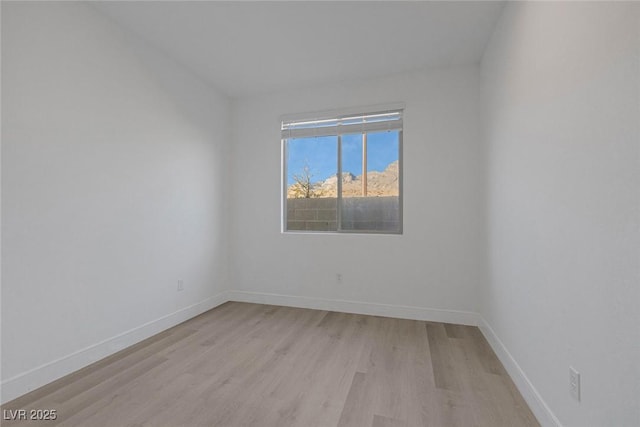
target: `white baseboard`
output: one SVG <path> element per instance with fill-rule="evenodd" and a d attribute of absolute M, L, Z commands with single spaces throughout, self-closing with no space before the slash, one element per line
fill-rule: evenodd
<path fill-rule="evenodd" d="M 479 328 L 498 357 L 512 379 L 525 400 L 540 423 L 542 427 L 562 427 L 561 423 L 551 410 L 528 378 L 522 369 L 488 323 L 483 317 L 479 316 Z"/>
<path fill-rule="evenodd" d="M 0 384 L 1 396 L 0 400 L 3 404 L 29 392 L 119 351 L 198 315 L 228 301 L 227 292 L 221 293 L 130 330 L 75 352 L 22 373 L 6 380 Z"/>
<path fill-rule="evenodd" d="M 343 300 L 264 293 L 241 291 L 229 291 L 227 294 L 230 301 L 266 304 L 333 311 L 348 313 L 417 320 L 421 320 L 477 326 L 479 319 L 478 314 L 472 312 L 418 307 Z"/>

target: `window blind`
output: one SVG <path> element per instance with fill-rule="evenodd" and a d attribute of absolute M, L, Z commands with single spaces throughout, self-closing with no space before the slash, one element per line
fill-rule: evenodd
<path fill-rule="evenodd" d="M 392 110 L 373 113 L 346 115 L 334 117 L 314 118 L 283 121 L 281 129 L 282 135 L 282 139 L 297 138 L 316 137 L 358 133 L 387 131 L 402 130 L 403 126 L 402 110 Z"/>

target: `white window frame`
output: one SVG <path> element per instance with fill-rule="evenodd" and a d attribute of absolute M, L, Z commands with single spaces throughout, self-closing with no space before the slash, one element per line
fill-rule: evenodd
<path fill-rule="evenodd" d="M 366 234 L 403 235 L 403 130 L 404 102 L 364 107 L 356 107 L 347 109 L 289 115 L 281 116 L 281 123 L 281 229 L 281 233 L 340 234 Z M 394 231 L 380 230 L 361 230 L 341 229 L 342 215 L 341 209 L 342 189 L 342 135 L 346 134 L 380 132 L 380 131 L 398 131 L 398 154 L 399 168 L 398 175 L 399 229 Z M 287 230 L 287 192 L 288 188 L 287 171 L 287 138 L 301 138 L 314 136 L 337 136 L 337 142 L 337 225 L 336 230 L 327 231 Z M 380 116 L 397 114 L 399 118 L 389 121 L 385 121 L 365 123 L 348 123 L 358 118 Z M 313 125 L 320 122 L 324 122 L 321 128 Z"/>

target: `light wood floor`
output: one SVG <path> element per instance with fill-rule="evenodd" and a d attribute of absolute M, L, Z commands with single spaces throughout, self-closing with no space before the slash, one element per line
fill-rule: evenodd
<path fill-rule="evenodd" d="M 479 330 L 474 327 L 312 310 L 231 302 L 219 307 L 4 405 L 3 410 L 56 409 L 57 421 L 3 422 L 3 426 L 13 425 L 105 426 L 301 426 L 407 427 L 412 426 L 538 426 L 536 420 Z"/>

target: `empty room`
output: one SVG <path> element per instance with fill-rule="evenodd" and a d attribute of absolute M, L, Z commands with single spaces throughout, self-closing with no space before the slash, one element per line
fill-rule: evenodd
<path fill-rule="evenodd" d="M 394 427 L 517 426 L 640 427 L 640 2 L 374 1 L 42 1 L 1 1 L 1 425 L 118 426 Z"/>

